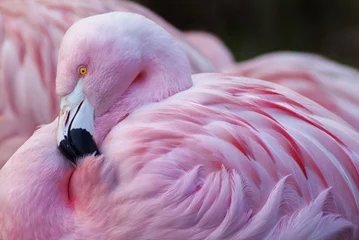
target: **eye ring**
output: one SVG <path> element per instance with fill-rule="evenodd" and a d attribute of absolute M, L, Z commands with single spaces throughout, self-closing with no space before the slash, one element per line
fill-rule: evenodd
<path fill-rule="evenodd" d="M 87 74 L 88 70 L 86 66 L 81 66 L 78 68 L 78 72 L 80 76 L 85 76 Z"/>

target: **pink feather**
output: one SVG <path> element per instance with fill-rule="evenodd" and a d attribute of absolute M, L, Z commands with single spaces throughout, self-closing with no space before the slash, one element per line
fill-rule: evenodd
<path fill-rule="evenodd" d="M 226 68 L 226 72 L 237 76 L 242 76 L 255 78 L 273 82 L 287 87 L 320 104 L 345 120 L 352 125 L 355 129 L 359 130 L 359 94 L 357 93 L 359 88 L 359 72 L 352 68 L 342 65 L 318 55 L 313 54 L 289 52 L 279 52 L 260 56 L 250 60 L 239 63 L 235 66 Z"/>
<path fill-rule="evenodd" d="M 310 101 L 286 89 L 252 79 L 234 78 L 217 75 L 196 75 L 194 79 L 194 87 L 159 103 L 149 105 L 135 111 L 113 129 L 103 142 L 102 149 L 105 158 L 98 159 L 91 157 L 83 159 L 69 181 L 67 176 L 73 171 L 56 149 L 55 136 L 56 122 L 39 129 L 4 166 L 0 175 L 0 224 L 8 223 L 2 233 L 10 239 L 19 239 L 30 234 L 49 239 L 53 236 L 69 239 L 225 239 L 277 239 L 290 237 L 296 239 L 342 239 L 353 239 L 356 230 L 358 214 L 358 200 L 359 135 L 342 120 Z M 286 134 L 293 136 L 292 142 L 286 141 Z M 283 128 L 282 132 L 276 132 L 275 128 Z M 291 154 L 288 149 L 299 149 Z M 298 154 L 303 167 L 298 163 Z M 294 107 L 291 102 L 298 103 Z M 269 99 L 274 105 L 268 104 Z"/>
<path fill-rule="evenodd" d="M 78 74 L 70 69 L 80 63 L 82 58 L 91 57 L 93 70 L 84 77 L 83 92 L 94 107 L 95 137 L 103 155 L 98 157 L 91 155 L 81 159 L 75 170 L 61 154 L 56 143 L 57 121 L 53 122 L 37 130 L 0 170 L 0 232 L 5 239 L 174 239 L 345 239 L 358 239 L 359 193 L 359 133 L 345 121 L 318 104 L 289 89 L 266 81 L 215 74 L 202 74 L 190 75 L 191 69 L 185 54 L 169 34 L 152 22 L 136 14 L 111 13 L 81 20 L 65 35 L 60 51 L 56 87 L 60 97 L 66 96 L 78 82 Z M 94 38 L 99 31 L 106 34 L 106 38 Z M 113 19 L 124 28 L 118 29 L 113 24 Z M 136 77 L 139 72 L 144 74 L 140 81 Z M 110 54 L 119 51 L 124 54 Z"/>

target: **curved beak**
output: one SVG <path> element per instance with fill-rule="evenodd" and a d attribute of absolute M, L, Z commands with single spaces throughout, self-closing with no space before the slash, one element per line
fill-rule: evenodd
<path fill-rule="evenodd" d="M 93 138 L 94 128 L 94 109 L 87 99 L 84 93 L 82 80 L 80 80 L 76 86 L 73 92 L 61 99 L 60 110 L 57 133 L 57 140 L 58 148 L 67 159 L 75 166 L 77 165 L 77 159 L 85 156 L 86 155 L 94 154 L 99 155 L 100 153 L 96 144 Z"/>

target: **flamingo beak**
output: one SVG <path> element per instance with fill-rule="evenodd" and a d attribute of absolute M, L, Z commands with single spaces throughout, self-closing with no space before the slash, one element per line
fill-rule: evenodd
<path fill-rule="evenodd" d="M 96 144 L 93 138 L 94 128 L 94 109 L 87 99 L 84 93 L 82 79 L 77 84 L 73 92 L 61 99 L 57 133 L 57 141 L 58 147 L 62 154 L 75 166 L 77 166 L 77 159 L 89 155 L 94 154 L 99 155 L 100 153 Z"/>

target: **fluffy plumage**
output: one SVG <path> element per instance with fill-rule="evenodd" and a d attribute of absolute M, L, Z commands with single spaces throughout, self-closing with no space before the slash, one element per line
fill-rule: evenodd
<path fill-rule="evenodd" d="M 64 58 L 58 62 L 57 89 L 61 97 L 72 91 L 71 86 L 77 83 L 76 74 L 65 70 L 77 62 L 76 56 L 92 56 L 93 72 L 84 77 L 84 92 L 95 109 L 95 136 L 103 154 L 99 157 L 87 156 L 80 161 L 78 168 L 73 169 L 56 148 L 56 121 L 39 129 L 12 157 L 0 171 L 0 232 L 5 239 L 35 238 L 40 239 L 269 239 L 356 239 L 358 235 L 359 134 L 348 123 L 312 101 L 288 89 L 265 81 L 214 74 L 202 74 L 190 76 L 190 67 L 179 47 L 164 30 L 139 15 L 111 13 L 82 20 L 67 33 L 60 51 Z M 153 33 L 143 40 L 145 48 L 126 49 L 126 56 L 118 54 L 118 64 L 126 60 L 132 64 L 130 68 L 122 67 L 122 78 L 116 78 L 117 68 L 105 65 L 114 63 L 115 56 L 107 55 L 112 61 L 101 61 L 108 49 L 120 50 L 124 40 L 130 38 L 134 42 L 146 31 Z M 67 56 L 68 46 L 83 45 L 76 34 L 76 29 L 88 29 L 92 27 L 89 31 L 80 32 L 96 47 L 92 52 L 77 47 L 72 56 Z M 116 86 L 117 93 L 108 88 L 106 94 L 98 94 L 95 85 L 104 79 L 110 87 Z M 122 31 L 109 31 L 113 17 L 127 26 Z M 115 41 L 89 37 L 97 29 L 108 33 L 108 38 Z M 160 37 L 164 46 L 171 46 L 166 51 L 150 50 Z M 151 72 L 139 81 L 133 71 Z M 167 71 L 157 71 L 154 60 L 161 62 Z M 175 57 L 181 65 L 162 60 Z M 156 58 L 147 58 L 151 52 Z M 145 64 L 138 64 L 138 60 L 143 60 Z"/>

